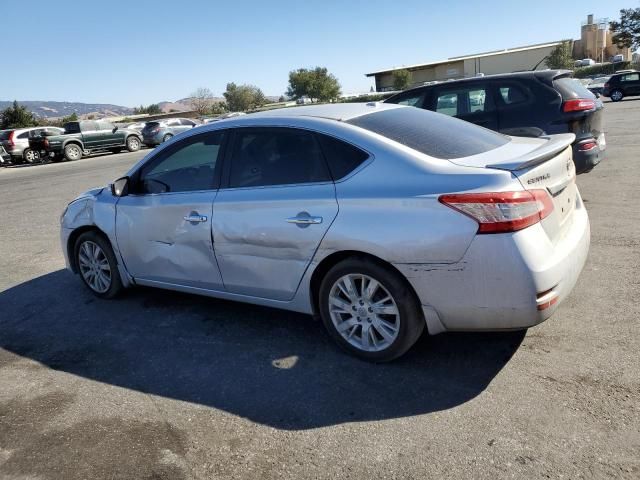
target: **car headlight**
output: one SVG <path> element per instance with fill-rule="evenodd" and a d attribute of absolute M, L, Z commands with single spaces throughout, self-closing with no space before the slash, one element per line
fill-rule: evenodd
<path fill-rule="evenodd" d="M 61 215 L 60 216 L 60 224 L 63 224 L 64 220 L 64 218 L 68 210 L 69 206 L 68 204 L 64 209 Z"/>

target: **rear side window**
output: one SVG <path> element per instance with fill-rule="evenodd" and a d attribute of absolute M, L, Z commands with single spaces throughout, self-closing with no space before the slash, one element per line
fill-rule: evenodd
<path fill-rule="evenodd" d="M 505 105 L 514 105 L 524 103 L 526 102 L 528 98 L 526 93 L 524 92 L 522 88 L 516 85 L 510 85 L 504 86 L 498 85 L 500 96 Z"/>
<path fill-rule="evenodd" d="M 332 180 L 316 137 L 307 131 L 290 128 L 263 128 L 259 129 L 237 129 L 232 158 L 229 187 L 254 187 L 276 185 L 314 183 Z"/>
<path fill-rule="evenodd" d="M 580 98 L 585 98 L 590 99 L 595 97 L 590 90 L 578 80 L 570 77 L 565 77 L 554 80 L 554 85 L 560 92 L 563 98 L 563 99 Z"/>
<path fill-rule="evenodd" d="M 183 126 L 188 126 L 192 127 L 196 124 L 195 123 L 189 120 L 185 119 L 181 119 L 180 121 Z"/>
<path fill-rule="evenodd" d="M 326 135 L 318 134 L 317 136 L 332 176 L 334 180 L 338 180 L 346 176 L 354 170 L 368 158 L 369 154 L 353 146 L 342 141 Z"/>
<path fill-rule="evenodd" d="M 25 139 L 29 137 L 29 131 L 27 131 L 22 133 L 17 136 L 18 139 Z"/>
<path fill-rule="evenodd" d="M 429 156 L 441 159 L 453 159 L 487 152 L 508 143 L 508 137 L 465 121 L 439 114 L 426 110 L 411 108 L 397 108 L 364 115 L 350 120 L 346 123 L 348 123 L 381 135 Z"/>
<path fill-rule="evenodd" d="M 640 81 L 640 74 L 638 73 L 633 73 L 631 74 L 627 74 L 622 76 L 621 78 L 621 82 L 635 82 Z"/>
<path fill-rule="evenodd" d="M 494 110 L 495 106 L 491 97 L 484 86 L 474 86 L 462 87 L 455 89 L 448 88 L 437 92 L 435 109 L 437 112 L 452 116 L 462 116 L 479 112 L 489 112 Z"/>
<path fill-rule="evenodd" d="M 79 133 L 80 133 L 80 124 L 76 122 L 72 122 L 64 125 L 64 130 L 66 134 Z"/>

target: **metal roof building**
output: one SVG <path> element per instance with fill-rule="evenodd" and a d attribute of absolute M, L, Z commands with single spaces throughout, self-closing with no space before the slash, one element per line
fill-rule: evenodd
<path fill-rule="evenodd" d="M 493 74 L 529 70 L 538 65 L 538 69 L 547 67 L 544 60 L 561 41 L 551 42 L 457 57 L 453 57 L 440 61 L 398 67 L 367 73 L 366 77 L 375 77 L 376 91 L 384 91 L 393 90 L 393 71 L 406 69 L 410 71 L 412 86 L 417 86 L 427 82 L 471 77 L 481 74 Z"/>

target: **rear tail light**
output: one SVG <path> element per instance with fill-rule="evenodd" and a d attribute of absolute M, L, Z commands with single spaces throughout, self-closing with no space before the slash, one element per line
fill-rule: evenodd
<path fill-rule="evenodd" d="M 563 111 L 568 112 L 585 111 L 594 109 L 596 104 L 594 99 L 573 99 L 572 100 L 568 100 L 563 103 Z"/>
<path fill-rule="evenodd" d="M 479 224 L 478 233 L 504 233 L 517 231 L 539 222 L 550 214 L 553 210 L 553 203 L 546 190 L 531 190 L 527 191 L 456 194 L 443 195 L 438 198 L 440 202 L 476 220 Z"/>
<path fill-rule="evenodd" d="M 598 145 L 596 141 L 590 141 L 582 143 L 577 147 L 581 151 L 588 151 L 592 149 L 597 147 Z"/>
<path fill-rule="evenodd" d="M 609 86 L 610 86 L 608 82 L 604 84 L 604 88 L 609 88 Z"/>
<path fill-rule="evenodd" d="M 556 287 L 548 290 L 537 294 L 536 298 L 537 310 L 541 311 L 546 309 L 554 305 L 558 302 L 559 298 L 558 294 L 555 290 Z"/>
<path fill-rule="evenodd" d="M 49 147 L 49 142 L 47 138 L 44 138 L 43 143 L 44 147 L 47 148 Z"/>
<path fill-rule="evenodd" d="M 16 131 L 12 131 L 11 133 L 10 131 L 7 141 L 7 145 L 11 147 L 15 146 L 14 138 L 15 132 Z"/>

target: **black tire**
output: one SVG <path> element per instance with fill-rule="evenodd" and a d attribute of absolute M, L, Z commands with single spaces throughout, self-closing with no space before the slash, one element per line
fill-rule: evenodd
<path fill-rule="evenodd" d="M 115 154 L 119 153 L 124 149 L 120 148 L 111 148 L 110 151 L 111 153 Z"/>
<path fill-rule="evenodd" d="M 133 135 L 132 135 L 126 139 L 126 147 L 129 152 L 134 152 L 140 150 L 141 146 L 141 140 L 137 137 Z"/>
<path fill-rule="evenodd" d="M 624 97 L 624 96 L 623 92 L 619 89 L 614 89 L 610 94 L 610 98 L 612 102 L 617 102 L 621 101 Z"/>
<path fill-rule="evenodd" d="M 38 163 L 42 160 L 41 159 L 39 152 L 31 149 L 32 148 L 28 148 L 23 151 L 23 159 L 25 163 L 30 164 Z"/>
<path fill-rule="evenodd" d="M 162 141 L 163 143 L 169 141 L 173 136 L 173 135 L 168 133 L 164 135 Z"/>
<path fill-rule="evenodd" d="M 77 271 L 86 287 L 95 295 L 101 298 L 110 299 L 115 297 L 122 292 L 124 288 L 119 273 L 116 258 L 109 241 L 101 233 L 94 231 L 90 231 L 82 234 L 78 237 L 74 246 L 74 259 Z M 110 271 L 110 281 L 109 288 L 103 292 L 95 290 L 86 279 L 81 269 L 80 252 L 82 245 L 86 242 L 91 242 L 98 245 L 103 252 L 109 265 Z"/>
<path fill-rule="evenodd" d="M 73 161 L 78 160 L 82 158 L 82 148 L 79 144 L 75 143 L 71 143 L 64 147 L 64 156 L 65 160 L 69 161 Z"/>
<path fill-rule="evenodd" d="M 348 352 L 364 360 L 375 362 L 388 362 L 401 356 L 413 346 L 422 333 L 425 327 L 425 321 L 420 304 L 407 281 L 395 270 L 364 257 L 353 257 L 342 261 L 331 268 L 322 281 L 319 293 L 319 309 L 322 320 L 329 334 L 338 345 Z M 344 276 L 351 274 L 364 274 L 376 280 L 391 296 L 397 307 L 399 314 L 399 326 L 397 336 L 389 346 L 379 351 L 367 351 L 357 348 L 346 340 L 338 331 L 331 317 L 329 302 L 329 297 L 335 283 Z"/>

